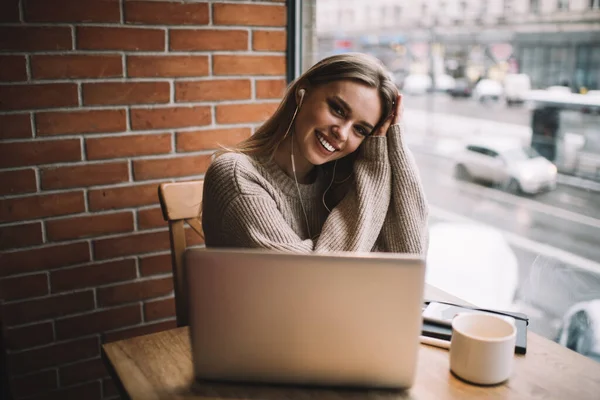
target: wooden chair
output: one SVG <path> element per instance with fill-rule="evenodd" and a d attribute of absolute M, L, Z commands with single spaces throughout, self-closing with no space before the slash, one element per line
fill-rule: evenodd
<path fill-rule="evenodd" d="M 169 228 L 175 296 L 177 326 L 188 326 L 188 300 L 183 258 L 186 247 L 185 225 L 186 223 L 199 235 L 204 238 L 201 222 L 199 218 L 201 210 L 203 187 L 203 181 L 192 181 L 188 182 L 168 183 L 159 185 L 158 194 L 164 219 L 168 222 Z"/>

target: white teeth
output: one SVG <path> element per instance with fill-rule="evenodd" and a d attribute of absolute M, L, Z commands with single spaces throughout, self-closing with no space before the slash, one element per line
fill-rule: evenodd
<path fill-rule="evenodd" d="M 335 150 L 335 148 L 324 139 L 320 133 L 317 133 L 317 136 L 319 141 L 323 146 L 325 148 L 330 152 L 334 152 Z"/>

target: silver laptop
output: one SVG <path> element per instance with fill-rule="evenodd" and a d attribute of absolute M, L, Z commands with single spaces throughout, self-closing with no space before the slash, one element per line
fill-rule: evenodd
<path fill-rule="evenodd" d="M 188 249 L 185 257 L 189 297 L 190 329 L 195 375 L 197 379 L 208 380 L 380 388 L 410 388 L 414 381 L 421 328 L 421 309 L 423 298 L 425 267 L 423 259 L 414 256 L 378 253 L 356 254 L 345 253 L 304 255 L 255 250 Z"/>

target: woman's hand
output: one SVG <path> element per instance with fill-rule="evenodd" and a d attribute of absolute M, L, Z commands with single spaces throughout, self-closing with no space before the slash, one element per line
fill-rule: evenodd
<path fill-rule="evenodd" d="M 399 94 L 396 100 L 396 105 L 390 116 L 386 119 L 379 129 L 372 135 L 377 136 L 386 136 L 388 130 L 391 125 L 399 123 L 401 119 L 403 110 L 402 105 L 402 95 Z"/>

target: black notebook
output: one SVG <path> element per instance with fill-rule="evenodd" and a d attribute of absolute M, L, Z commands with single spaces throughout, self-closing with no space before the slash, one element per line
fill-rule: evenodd
<path fill-rule="evenodd" d="M 437 302 L 455 306 L 467 310 L 481 311 L 485 312 L 513 317 L 515 320 L 515 324 L 517 329 L 517 333 L 515 349 L 515 353 L 520 354 L 526 354 L 527 340 L 527 328 L 529 320 L 526 314 L 507 311 L 494 310 L 471 307 L 445 302 Z M 452 329 L 446 325 L 438 324 L 423 320 L 422 335 L 449 341 L 451 341 Z M 429 301 L 425 301 L 425 305 L 429 304 Z"/>

